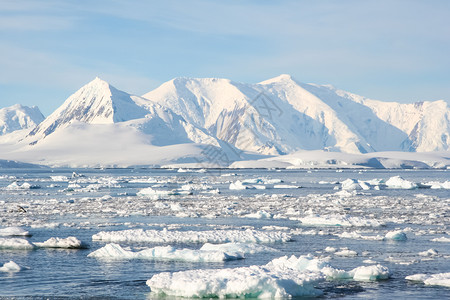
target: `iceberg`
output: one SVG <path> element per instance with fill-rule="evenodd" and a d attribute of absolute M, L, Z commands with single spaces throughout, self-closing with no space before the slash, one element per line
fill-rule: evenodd
<path fill-rule="evenodd" d="M 17 250 L 32 250 L 36 247 L 34 245 L 25 239 L 19 238 L 0 238 L 0 249 Z"/>
<path fill-rule="evenodd" d="M 391 231 L 386 233 L 385 238 L 386 240 L 401 241 L 406 241 L 407 239 L 407 237 L 405 233 L 401 230 L 394 230 L 396 231 Z"/>
<path fill-rule="evenodd" d="M 6 263 L 1 267 L 0 268 L 0 272 L 19 272 L 22 268 L 17 264 L 14 261 L 10 261 Z"/>
<path fill-rule="evenodd" d="M 320 281 L 338 279 L 350 279 L 356 274 L 356 280 L 374 280 L 387 279 L 389 272 L 387 268 L 382 266 L 360 267 L 348 272 L 334 268 L 325 261 L 315 258 L 311 255 L 297 257 L 293 256 L 289 257 L 285 256 L 275 259 L 265 265 L 223 269 L 205 269 L 184 271 L 171 273 L 166 271 L 155 275 L 146 282 L 152 293 L 159 296 L 167 296 L 199 298 L 288 298 L 302 296 L 320 296 L 323 292 L 315 287 Z"/>
<path fill-rule="evenodd" d="M 349 272 L 353 279 L 357 281 L 369 281 L 384 280 L 389 279 L 390 275 L 391 275 L 389 270 L 388 268 L 378 264 L 379 265 L 364 266 L 358 267 Z"/>
<path fill-rule="evenodd" d="M 369 219 L 347 215 L 324 215 L 324 216 L 317 214 L 315 215 L 311 214 L 311 215 L 299 218 L 299 219 L 303 225 L 326 226 L 344 226 L 367 227 L 377 227 L 385 225 L 378 221 L 373 219 Z"/>
<path fill-rule="evenodd" d="M 385 183 L 386 187 L 389 189 L 414 189 L 418 188 L 418 185 L 417 184 L 404 179 L 402 177 L 398 176 L 396 176 L 389 178 Z"/>
<path fill-rule="evenodd" d="M 268 253 L 279 252 L 279 250 L 263 245 L 258 244 L 246 243 L 231 243 L 217 244 L 205 243 L 199 250 L 216 251 L 222 251 L 228 253 L 239 253 L 243 255 L 246 254 L 264 253 Z"/>
<path fill-rule="evenodd" d="M 405 277 L 406 280 L 422 282 L 426 285 L 439 286 L 450 287 L 450 272 L 446 273 L 430 274 L 416 274 L 408 276 Z"/>
<path fill-rule="evenodd" d="M 31 234 L 27 231 L 19 227 L 5 227 L 7 228 L 0 229 L 0 236 L 31 236 Z"/>
<path fill-rule="evenodd" d="M 178 261 L 197 262 L 221 262 L 231 260 L 244 259 L 243 255 L 239 253 L 228 253 L 218 250 L 210 250 L 202 249 L 198 250 L 186 249 L 177 249 L 171 246 L 162 246 L 151 248 L 147 248 L 143 250 L 134 252 L 134 251 L 122 248 L 119 244 L 111 243 L 89 254 L 88 257 L 93 257 L 101 259 L 139 259 L 162 260 Z"/>
<path fill-rule="evenodd" d="M 221 230 L 199 231 L 182 231 L 156 230 L 130 229 L 129 230 L 117 231 L 103 231 L 93 235 L 91 239 L 102 241 L 115 243 L 124 242 L 142 242 L 165 243 L 172 243 L 176 242 L 181 243 L 225 243 L 229 242 L 252 243 L 269 243 L 286 242 L 291 240 L 291 236 L 284 232 L 274 231 L 267 232 L 247 229 L 248 230 Z"/>
<path fill-rule="evenodd" d="M 78 239 L 75 237 L 70 236 L 72 237 L 64 238 L 53 237 L 44 242 L 35 242 L 34 245 L 41 248 L 57 248 L 74 249 L 78 249 L 87 248 L 87 246 Z"/>

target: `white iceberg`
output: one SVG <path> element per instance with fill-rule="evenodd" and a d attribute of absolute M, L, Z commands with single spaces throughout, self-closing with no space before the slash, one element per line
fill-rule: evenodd
<path fill-rule="evenodd" d="M 431 239 L 432 242 L 437 242 L 450 243 L 450 237 L 441 237 L 437 238 Z"/>
<path fill-rule="evenodd" d="M 405 277 L 406 280 L 422 282 L 426 285 L 439 286 L 450 287 L 450 272 L 446 273 L 430 274 L 416 274 Z"/>
<path fill-rule="evenodd" d="M 142 242 L 165 243 L 172 243 L 176 242 L 181 243 L 225 243 L 229 242 L 252 243 L 269 243 L 286 242 L 291 240 L 291 236 L 284 232 L 276 231 L 261 231 L 246 229 L 248 230 L 221 230 L 199 231 L 182 231 L 156 230 L 130 229 L 129 230 L 117 231 L 103 231 L 93 235 L 91 239 L 114 243 L 125 242 Z"/>
<path fill-rule="evenodd" d="M 366 227 L 377 227 L 385 225 L 378 221 L 373 219 L 369 219 L 347 215 L 325 215 L 314 214 L 307 216 L 299 218 L 302 224 L 306 225 L 323 226 L 345 226 Z"/>
<path fill-rule="evenodd" d="M 5 227 L 7 228 L 0 229 L 0 236 L 31 236 L 31 234 L 27 231 L 19 227 Z"/>
<path fill-rule="evenodd" d="M 17 250 L 32 250 L 36 247 L 26 239 L 18 238 L 0 238 L 0 249 Z"/>
<path fill-rule="evenodd" d="M 261 219 L 272 219 L 273 217 L 273 215 L 272 214 L 267 212 L 263 210 L 260 211 L 258 211 L 255 213 L 247 214 L 242 217 L 246 218 Z"/>
<path fill-rule="evenodd" d="M 252 186 L 244 185 L 243 182 L 242 182 L 238 180 L 238 181 L 230 183 L 229 188 L 231 190 L 243 190 L 251 188 L 253 188 Z"/>
<path fill-rule="evenodd" d="M 38 247 L 45 248 L 59 248 L 72 249 L 76 249 L 87 248 L 87 246 L 78 239 L 72 236 L 67 238 L 63 238 L 53 237 L 44 242 L 37 242 L 33 243 Z"/>
<path fill-rule="evenodd" d="M 8 190 L 27 190 L 34 189 L 38 189 L 41 187 L 38 185 L 33 185 L 27 182 L 24 182 L 21 186 L 19 183 L 15 182 L 12 183 L 3 189 Z"/>
<path fill-rule="evenodd" d="M 19 272 L 22 268 L 17 264 L 13 261 L 10 261 L 6 263 L 1 267 L 0 268 L 0 272 L 11 272 L 9 273 L 15 272 Z"/>
<path fill-rule="evenodd" d="M 368 281 L 385 280 L 389 278 L 390 276 L 390 272 L 388 268 L 378 264 L 378 265 L 363 266 L 359 267 L 356 268 L 349 272 L 353 279 L 357 281 Z"/>
<path fill-rule="evenodd" d="M 321 295 L 323 291 L 313 288 L 317 283 L 326 279 L 351 279 L 354 274 L 358 275 L 356 280 L 367 279 L 372 280 L 387 279 L 389 272 L 386 267 L 378 265 L 373 268 L 359 267 L 350 272 L 334 268 L 326 262 L 308 255 L 297 257 L 293 256 L 289 257 L 285 256 L 275 259 L 263 266 L 253 266 L 228 269 L 211 269 L 191 270 L 171 273 L 167 272 L 156 274 L 146 282 L 153 294 L 179 297 L 200 298 L 288 298 L 300 296 L 316 296 Z"/>
<path fill-rule="evenodd" d="M 186 249 L 177 249 L 171 246 L 160 246 L 146 249 L 134 252 L 134 251 L 122 248 L 120 245 L 111 243 L 89 254 L 88 257 L 93 257 L 103 259 L 140 259 L 163 260 L 177 261 L 200 262 L 219 262 L 240 259 L 244 258 L 242 254 L 238 253 L 225 253 L 224 251 L 216 250 L 206 250 L 202 249 L 198 250 Z"/>
<path fill-rule="evenodd" d="M 418 185 L 417 184 L 410 181 L 406 180 L 399 176 L 395 176 L 390 178 L 385 182 L 386 187 L 390 189 L 413 189 L 418 188 Z"/>
<path fill-rule="evenodd" d="M 184 190 L 180 191 L 176 190 L 158 190 L 151 188 L 145 188 L 140 190 L 137 194 L 138 196 L 145 197 L 155 200 L 163 199 L 169 197 L 167 196 L 180 195 L 190 195 L 193 193 L 189 190 Z"/>
<path fill-rule="evenodd" d="M 406 241 L 407 239 L 407 237 L 405 233 L 401 230 L 395 230 L 393 231 L 387 232 L 385 236 L 385 239 L 389 240 L 398 241 Z"/>
<path fill-rule="evenodd" d="M 205 243 L 199 250 L 216 251 L 222 251 L 228 253 L 239 253 L 242 255 L 248 254 L 263 253 L 268 253 L 279 252 L 279 250 L 264 245 L 249 243 L 231 243 L 217 244 Z"/>

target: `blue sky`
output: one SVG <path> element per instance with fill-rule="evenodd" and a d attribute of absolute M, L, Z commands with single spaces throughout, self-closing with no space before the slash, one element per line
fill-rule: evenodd
<path fill-rule="evenodd" d="M 196 77 L 223 77 L 242 82 L 255 83 L 283 74 L 290 74 L 300 82 L 326 84 L 374 99 L 407 103 L 424 100 L 450 99 L 450 1 L 395 1 L 349 1 L 267 1 L 263 0 L 245 1 L 140 1 L 108 0 L 86 1 L 0 0 L 0 108 L 18 103 L 39 106 L 44 115 L 48 115 L 81 86 L 98 76 L 120 89 L 139 96 L 177 76 Z"/>

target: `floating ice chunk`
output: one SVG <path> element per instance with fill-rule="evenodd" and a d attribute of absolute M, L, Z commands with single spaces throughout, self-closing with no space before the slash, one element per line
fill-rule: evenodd
<path fill-rule="evenodd" d="M 212 269 L 183 271 L 174 273 L 162 273 L 155 275 L 147 281 L 147 285 L 151 288 L 152 293 L 159 295 L 165 295 L 187 297 L 196 297 L 203 298 L 207 297 L 230 298 L 283 298 L 297 296 L 316 296 L 323 293 L 313 287 L 316 283 L 325 279 L 325 275 L 318 272 L 311 272 L 297 269 L 282 262 L 272 262 L 264 266 L 254 266 L 229 269 L 222 269 L 216 270 Z"/>
<path fill-rule="evenodd" d="M 0 272 L 11 272 L 9 273 L 15 272 L 19 272 L 22 268 L 17 264 L 13 261 L 10 261 L 6 263 L 1 267 L 0 268 Z"/>
<path fill-rule="evenodd" d="M 432 239 L 430 240 L 434 242 L 439 242 L 450 243 L 450 238 L 448 237 L 441 237 Z"/>
<path fill-rule="evenodd" d="M 385 239 L 389 240 L 400 241 L 405 241 L 407 240 L 407 236 L 406 235 L 403 231 L 404 230 L 394 230 L 396 231 L 391 231 L 386 233 L 385 238 Z"/>
<path fill-rule="evenodd" d="M 262 184 L 263 182 L 263 180 L 259 178 L 252 178 L 250 179 L 246 179 L 242 180 L 242 183 L 245 184 Z"/>
<path fill-rule="evenodd" d="M 444 183 L 440 182 L 433 181 L 431 182 L 426 183 L 427 186 L 430 186 L 431 189 L 450 189 L 450 181 L 442 182 Z"/>
<path fill-rule="evenodd" d="M 244 183 L 242 182 L 238 180 L 238 181 L 230 183 L 229 188 L 231 190 L 243 190 L 248 189 L 253 187 L 246 185 L 242 184 Z"/>
<path fill-rule="evenodd" d="M 66 176 L 50 176 L 52 180 L 52 181 L 59 182 L 65 182 L 69 181 L 68 177 Z"/>
<path fill-rule="evenodd" d="M 364 266 L 358 267 L 349 272 L 352 276 L 354 280 L 359 281 L 368 281 L 385 280 L 389 278 L 390 276 L 390 272 L 388 268 L 378 264 L 379 265 Z"/>
<path fill-rule="evenodd" d="M 428 250 L 421 252 L 419 252 L 419 255 L 422 256 L 428 256 L 428 257 L 432 256 L 436 256 L 438 255 L 438 251 L 434 249 L 428 249 Z"/>
<path fill-rule="evenodd" d="M 228 253 L 239 253 L 243 254 L 268 253 L 279 252 L 278 250 L 273 248 L 258 244 L 240 243 L 231 243 L 219 244 L 215 244 L 205 243 L 199 250 L 218 251 L 222 251 Z"/>
<path fill-rule="evenodd" d="M 16 182 L 14 182 L 12 183 L 3 189 L 8 190 L 25 190 L 34 189 L 38 189 L 41 187 L 38 185 L 31 185 L 30 183 L 26 182 L 21 185 Z"/>
<path fill-rule="evenodd" d="M 343 256 L 347 257 L 356 256 L 358 255 L 356 251 L 348 249 L 349 248 L 341 248 L 340 251 L 335 252 L 334 254 L 339 256 Z"/>
<path fill-rule="evenodd" d="M 418 188 L 418 185 L 417 184 L 410 181 L 406 180 L 399 176 L 395 176 L 390 178 L 385 182 L 386 187 L 390 189 L 413 189 Z"/>
<path fill-rule="evenodd" d="M 248 214 L 243 216 L 245 218 L 263 219 L 269 219 L 273 218 L 273 215 L 263 210 L 259 211 L 258 211 L 255 213 Z"/>
<path fill-rule="evenodd" d="M 376 227 L 384 225 L 384 224 L 378 221 L 373 219 L 369 219 L 347 215 L 328 215 L 322 216 L 317 214 L 315 215 L 311 215 L 300 218 L 301 223 L 305 225 L 324 226 L 345 226 L 366 227 L 364 226 L 371 227 Z"/>
<path fill-rule="evenodd" d="M 441 286 L 450 287 L 450 272 L 448 273 L 428 274 L 418 274 L 412 275 L 405 277 L 406 280 L 423 282 L 426 285 L 436 285 Z"/>
<path fill-rule="evenodd" d="M 343 232 L 339 234 L 335 234 L 341 238 L 359 239 L 364 240 L 373 240 L 380 241 L 384 240 L 384 237 L 379 235 L 374 235 L 376 236 L 370 235 L 361 235 L 360 233 L 354 232 Z"/>
<path fill-rule="evenodd" d="M 37 242 L 33 243 L 38 247 L 45 248 L 59 248 L 74 249 L 78 249 L 87 248 L 87 246 L 78 239 L 75 237 L 61 238 L 55 237 L 57 238 L 53 237 L 44 242 Z"/>
<path fill-rule="evenodd" d="M 265 179 L 264 181 L 263 179 L 264 184 L 276 184 L 281 183 L 284 181 L 280 179 Z"/>
<path fill-rule="evenodd" d="M 212 190 L 213 188 L 212 186 L 204 184 L 186 184 L 181 186 L 181 190 L 187 191 L 198 190 Z"/>
<path fill-rule="evenodd" d="M 272 188 L 279 189 L 296 189 L 301 188 L 300 186 L 292 185 L 281 184 L 277 184 Z"/>
<path fill-rule="evenodd" d="M 148 242 L 171 243 L 176 242 L 183 243 L 206 243 L 210 242 L 215 243 L 237 242 L 246 243 L 269 243 L 286 242 L 291 240 L 291 236 L 284 232 L 276 231 L 259 231 L 247 229 L 248 230 L 222 230 L 200 231 L 179 231 L 157 230 L 130 229 L 121 231 L 100 232 L 92 236 L 92 240 L 100 240 L 108 242 Z"/>
<path fill-rule="evenodd" d="M 324 251 L 329 253 L 333 253 L 337 251 L 336 248 L 328 246 L 324 249 Z"/>
<path fill-rule="evenodd" d="M 351 179 L 349 178 L 345 180 L 341 183 L 341 189 L 344 190 L 361 190 L 362 188 L 361 186 L 356 179 Z"/>
<path fill-rule="evenodd" d="M 31 234 L 27 231 L 19 227 L 8 227 L 6 228 L 0 229 L 0 236 L 31 236 Z"/>
<path fill-rule="evenodd" d="M 177 261 L 200 262 L 219 262 L 244 258 L 241 253 L 225 253 L 224 251 L 216 250 L 207 250 L 177 249 L 171 246 L 162 246 L 150 248 L 135 252 L 122 248 L 120 245 L 112 243 L 105 246 L 89 254 L 88 257 L 93 257 L 103 259 L 140 259 L 163 260 Z"/>
<path fill-rule="evenodd" d="M 156 200 L 162 199 L 173 195 L 191 195 L 192 193 L 191 191 L 183 190 L 184 191 L 170 190 L 158 190 L 151 188 L 145 188 L 140 190 L 137 194 L 139 196 L 151 198 L 151 199 Z"/>
<path fill-rule="evenodd" d="M 17 238 L 0 238 L 0 249 L 20 250 L 31 250 L 35 248 L 35 246 L 25 239 Z"/>

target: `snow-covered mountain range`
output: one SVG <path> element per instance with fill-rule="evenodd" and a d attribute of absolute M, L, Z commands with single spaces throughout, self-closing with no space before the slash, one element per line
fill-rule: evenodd
<path fill-rule="evenodd" d="M 72 95 L 56 110 L 44 120 L 38 109 L 16 106 L 0 110 L 1 158 L 22 160 L 31 155 L 37 159 L 24 161 L 74 165 L 113 164 L 120 161 L 124 164 L 153 164 L 187 162 L 198 162 L 202 156 L 214 165 L 227 165 L 236 160 L 260 158 L 264 155 L 283 155 L 305 150 L 319 150 L 357 154 L 384 151 L 448 151 L 450 147 L 450 107 L 445 101 L 424 102 L 408 104 L 372 100 L 328 86 L 300 83 L 288 75 L 282 75 L 256 84 L 243 84 L 226 79 L 206 78 L 177 78 L 167 82 L 140 97 L 118 90 L 99 78 L 94 79 Z M 211 155 L 222 162 L 212 161 Z"/>
<path fill-rule="evenodd" d="M 2 108 L 0 110 L 0 135 L 4 135 L 18 130 L 34 128 L 45 119 L 37 106 L 30 107 L 24 106 L 17 104 L 10 107 Z"/>

